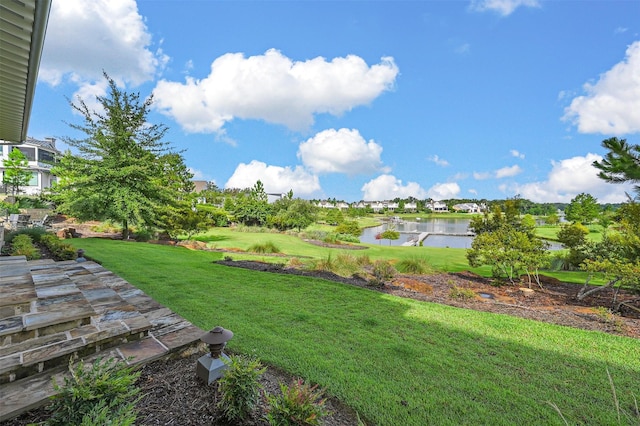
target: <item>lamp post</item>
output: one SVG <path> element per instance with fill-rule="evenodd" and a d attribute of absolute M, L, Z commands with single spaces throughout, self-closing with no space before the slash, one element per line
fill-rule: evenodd
<path fill-rule="evenodd" d="M 233 332 L 222 327 L 218 326 L 201 336 L 200 340 L 208 345 L 209 352 L 198 359 L 196 370 L 196 375 L 208 384 L 210 384 L 217 379 L 222 376 L 227 367 L 223 360 L 231 360 L 223 351 L 227 341 L 233 337 Z"/>

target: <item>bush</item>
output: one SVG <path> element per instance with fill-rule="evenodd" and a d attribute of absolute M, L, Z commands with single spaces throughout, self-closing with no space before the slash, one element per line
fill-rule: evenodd
<path fill-rule="evenodd" d="M 322 417 L 327 414 L 326 408 L 324 407 L 326 400 L 321 398 L 323 392 L 317 389 L 317 385 L 313 386 L 304 383 L 303 379 L 293 380 L 291 386 L 280 384 L 282 395 L 275 396 L 271 395 L 267 396 L 268 406 L 267 419 L 270 425 L 275 426 L 302 425 L 320 425 Z"/>
<path fill-rule="evenodd" d="M 77 257 L 77 252 L 75 248 L 59 239 L 56 235 L 52 234 L 46 234 L 41 237 L 40 241 L 50 252 L 55 261 L 72 260 Z"/>
<path fill-rule="evenodd" d="M 28 235 L 24 234 L 16 235 L 12 240 L 11 255 L 16 256 L 26 256 L 27 261 L 28 260 L 40 259 L 40 254 L 37 248 L 33 244 L 32 238 Z"/>
<path fill-rule="evenodd" d="M 254 244 L 248 248 L 249 253 L 250 252 L 259 253 L 280 253 L 280 249 L 272 242 L 268 241 L 269 242 L 262 243 L 258 243 Z"/>
<path fill-rule="evenodd" d="M 250 358 L 245 356 L 232 356 L 229 361 L 224 360 L 228 367 L 224 374 L 219 380 L 219 389 L 221 397 L 216 406 L 221 410 L 223 417 L 232 422 L 238 422 L 247 418 L 257 405 L 260 390 L 261 386 L 258 381 L 259 376 L 265 372 L 266 368 L 263 368 L 259 360 Z"/>
<path fill-rule="evenodd" d="M 462 300 L 470 300 L 476 297 L 476 293 L 471 289 L 458 287 L 459 286 L 454 285 L 449 293 L 449 297 L 453 299 Z"/>
<path fill-rule="evenodd" d="M 61 425 L 93 425 L 97 424 L 112 425 L 129 425 L 135 422 L 136 414 L 135 409 L 136 397 L 140 390 L 134 385 L 141 372 L 133 372 L 132 367 L 127 367 L 113 358 L 104 361 L 98 359 L 87 369 L 81 360 L 76 368 L 70 361 L 69 370 L 72 376 L 64 378 L 64 385 L 60 386 L 54 380 L 54 388 L 57 394 L 52 397 L 52 403 L 49 408 L 53 413 L 50 419 L 45 422 L 46 426 Z M 99 422 L 95 419 L 106 419 Z"/>
<path fill-rule="evenodd" d="M 432 272 L 432 268 L 424 258 L 416 257 L 411 257 L 413 258 L 403 259 L 398 262 L 396 266 L 397 270 L 403 273 L 412 274 L 426 274 Z"/>
<path fill-rule="evenodd" d="M 23 228 L 9 233 L 5 236 L 5 240 L 7 244 L 12 243 L 13 239 L 19 235 L 27 235 L 31 237 L 32 242 L 36 243 L 40 242 L 42 236 L 47 234 L 47 232 L 44 228 L 40 227 L 32 227 L 30 228 Z"/>
<path fill-rule="evenodd" d="M 374 278 L 369 282 L 373 285 L 384 285 L 385 282 L 391 280 L 396 275 L 396 270 L 390 262 L 383 260 L 376 260 L 373 265 L 373 269 L 372 273 Z"/>

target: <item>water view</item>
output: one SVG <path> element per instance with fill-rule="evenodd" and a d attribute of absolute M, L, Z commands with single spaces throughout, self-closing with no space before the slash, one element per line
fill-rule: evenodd
<path fill-rule="evenodd" d="M 470 248 L 473 237 L 467 235 L 470 219 L 448 218 L 433 218 L 415 222 L 408 222 L 402 221 L 394 223 L 395 228 L 400 234 L 399 240 L 376 240 L 375 235 L 387 229 L 388 224 L 384 224 L 380 226 L 365 229 L 360 239 L 361 242 L 372 244 L 383 244 L 387 245 L 400 246 L 409 241 L 417 239 L 421 233 L 426 232 L 431 233 L 423 242 L 423 246 L 436 247 Z"/>
<path fill-rule="evenodd" d="M 432 218 L 416 222 L 408 222 L 402 221 L 393 223 L 393 225 L 400 234 L 399 240 L 376 240 L 375 236 L 380 233 L 386 230 L 389 225 L 385 224 L 375 227 L 365 229 L 360 239 L 361 243 L 400 246 L 412 240 L 417 240 L 421 233 L 426 232 L 430 234 L 423 242 L 423 246 L 443 248 L 471 248 L 471 244 L 474 236 L 468 235 L 469 229 L 470 219 L 450 218 Z M 560 244 L 555 242 L 551 242 L 550 250 L 557 250 L 563 248 Z"/>

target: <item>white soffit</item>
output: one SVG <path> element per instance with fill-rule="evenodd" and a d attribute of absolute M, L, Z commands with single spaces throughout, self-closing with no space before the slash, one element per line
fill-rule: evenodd
<path fill-rule="evenodd" d="M 32 103 L 34 95 L 38 72 L 51 3 L 51 0 L 0 0 L 0 143 L 22 142 L 26 139 Z"/>

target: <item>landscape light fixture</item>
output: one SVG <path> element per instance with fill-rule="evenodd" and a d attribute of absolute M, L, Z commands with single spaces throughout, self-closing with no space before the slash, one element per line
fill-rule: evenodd
<path fill-rule="evenodd" d="M 227 368 L 227 366 L 223 360 L 225 359 L 230 361 L 229 357 L 222 352 L 227 342 L 233 337 L 233 332 L 217 325 L 216 327 L 203 335 L 200 340 L 208 345 L 209 352 L 198 359 L 196 370 L 197 377 L 209 384 L 221 377 Z"/>

